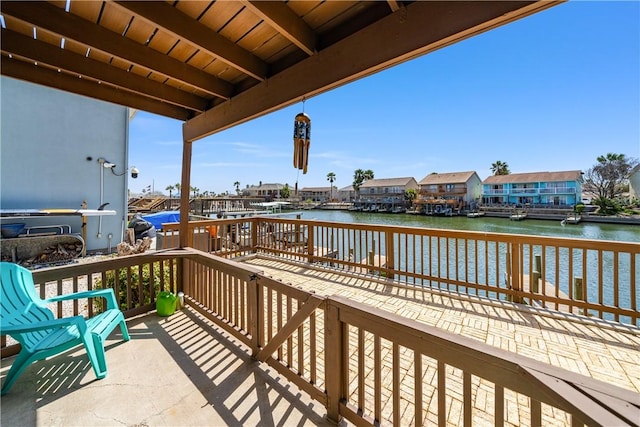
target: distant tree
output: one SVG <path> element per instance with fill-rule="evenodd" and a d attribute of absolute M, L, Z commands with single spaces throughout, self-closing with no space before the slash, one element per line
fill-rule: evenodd
<path fill-rule="evenodd" d="M 286 199 L 290 198 L 290 190 L 288 184 L 285 184 L 283 188 L 280 191 L 280 197 L 284 199 Z"/>
<path fill-rule="evenodd" d="M 355 192 L 359 195 L 359 190 L 362 184 L 366 181 L 374 178 L 374 172 L 369 169 L 367 170 L 357 169 L 354 173 L 353 187 Z"/>
<path fill-rule="evenodd" d="M 189 190 L 193 192 L 193 197 L 196 198 L 198 196 L 199 188 L 192 186 L 189 188 L 191 189 Z"/>
<path fill-rule="evenodd" d="M 239 181 L 235 181 L 233 185 L 234 185 L 237 194 L 240 195 L 240 183 Z"/>
<path fill-rule="evenodd" d="M 491 172 L 492 172 L 494 176 L 499 175 L 508 175 L 512 172 L 510 172 L 508 164 L 499 160 L 494 163 L 492 163 L 491 168 Z"/>
<path fill-rule="evenodd" d="M 171 185 L 168 186 L 164 189 L 169 192 L 169 197 L 171 200 L 172 196 L 172 192 L 176 189 L 175 186 Z"/>
<path fill-rule="evenodd" d="M 417 197 L 417 190 L 413 188 L 412 188 L 405 190 L 404 196 L 405 200 L 410 204 L 414 203 L 413 202 Z"/>
<path fill-rule="evenodd" d="M 628 189 L 628 181 L 631 171 L 638 163 L 638 159 L 628 158 L 623 154 L 608 153 L 597 158 L 597 164 L 585 172 L 584 179 L 583 190 L 593 193 L 596 197 L 602 201 L 607 200 L 612 200 L 621 195 Z"/>
<path fill-rule="evenodd" d="M 174 183 L 175 190 L 176 188 L 177 193 L 180 193 L 181 185 L 179 182 L 175 184 Z"/>
<path fill-rule="evenodd" d="M 328 199 L 332 200 L 333 197 L 332 196 L 333 183 L 336 179 L 336 177 L 335 173 L 331 172 L 327 174 L 327 179 L 330 183 L 330 198 Z"/>

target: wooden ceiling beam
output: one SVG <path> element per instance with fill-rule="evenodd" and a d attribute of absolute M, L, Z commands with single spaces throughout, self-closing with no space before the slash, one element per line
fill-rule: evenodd
<path fill-rule="evenodd" d="M 73 74 L 86 76 L 141 95 L 153 98 L 160 101 L 164 100 L 175 105 L 199 112 L 206 110 L 208 106 L 208 100 L 172 87 L 115 67 L 105 68 L 103 63 L 74 53 L 64 49 L 52 49 L 50 44 L 32 38 L 6 29 L 0 29 L 0 46 L 3 53 L 25 58 L 38 63 L 46 64 Z"/>
<path fill-rule="evenodd" d="M 102 52 L 159 73 L 188 85 L 195 87 L 220 98 L 229 99 L 234 92 L 234 88 L 231 84 L 211 75 L 113 32 L 107 29 L 66 12 L 62 9 L 51 4 L 42 2 L 21 2 L 10 1 L 2 3 L 2 14 L 44 29 Z"/>
<path fill-rule="evenodd" d="M 188 110 L 166 103 L 115 88 L 107 84 L 99 84 L 93 80 L 76 77 L 41 66 L 39 66 L 16 59 L 3 58 L 2 67 L 2 75 L 22 80 L 24 76 L 28 74 L 30 82 L 92 98 L 152 113 L 182 121 L 189 119 L 192 115 Z"/>
<path fill-rule="evenodd" d="M 395 12 L 400 9 L 400 6 L 399 1 L 395 0 L 387 0 L 387 2 L 392 12 Z"/>
<path fill-rule="evenodd" d="M 243 0 L 242 3 L 250 10 L 265 21 L 269 25 L 310 56 L 316 53 L 317 36 L 309 26 L 300 18 L 282 1 L 255 1 Z"/>
<path fill-rule="evenodd" d="M 268 65 L 257 57 L 214 31 L 185 14 L 178 9 L 165 2 L 128 1 L 114 1 L 113 3 L 155 26 L 162 28 L 163 30 L 209 54 L 250 76 L 260 81 L 264 81 L 268 73 Z"/>
<path fill-rule="evenodd" d="M 548 8 L 562 2 L 562 0 L 537 2 L 509 1 L 463 1 L 441 2 L 418 1 L 407 5 L 404 13 L 394 13 L 273 76 L 267 81 L 253 87 L 193 118 L 183 125 L 183 139 L 193 141 L 277 110 L 390 67 Z"/>

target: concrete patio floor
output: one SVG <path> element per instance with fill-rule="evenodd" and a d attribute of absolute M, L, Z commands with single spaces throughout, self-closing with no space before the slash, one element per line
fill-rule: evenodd
<path fill-rule="evenodd" d="M 80 348 L 46 360 L 35 362 L 18 379 L 9 393 L 0 399 L 2 426 L 220 426 L 278 426 L 333 425 L 325 419 L 325 408 L 287 382 L 267 366 L 253 360 L 245 347 L 187 307 L 166 319 L 151 313 L 128 321 L 131 340 L 124 343 L 118 329 L 108 338 L 106 352 L 109 373 L 106 378 L 97 381 L 84 350 Z M 0 371 L 4 381 L 13 358 L 4 359 Z"/>

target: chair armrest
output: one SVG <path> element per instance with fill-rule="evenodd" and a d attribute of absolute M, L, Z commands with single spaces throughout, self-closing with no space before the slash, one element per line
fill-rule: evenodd
<path fill-rule="evenodd" d="M 104 289 L 100 289 L 88 291 L 79 292 L 75 293 L 56 296 L 43 300 L 47 303 L 69 300 L 88 298 L 92 298 L 101 297 L 105 298 L 107 302 L 107 309 L 113 309 L 118 308 L 113 289 L 109 288 Z"/>
<path fill-rule="evenodd" d="M 2 325 L 0 328 L 0 333 L 3 335 L 10 335 L 14 333 L 21 333 L 32 332 L 42 330 L 62 328 L 74 325 L 78 327 L 81 333 L 86 332 L 86 324 L 85 319 L 81 316 L 70 317 L 38 322 L 26 325 Z"/>

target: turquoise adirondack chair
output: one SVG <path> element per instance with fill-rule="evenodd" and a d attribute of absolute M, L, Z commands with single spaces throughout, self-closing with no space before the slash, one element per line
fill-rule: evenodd
<path fill-rule="evenodd" d="M 125 342 L 130 338 L 123 315 L 118 306 L 112 289 L 103 289 L 58 296 L 44 300 L 37 295 L 31 271 L 12 263 L 2 262 L 0 266 L 1 279 L 0 308 L 0 334 L 11 336 L 21 344 L 21 350 L 10 368 L 1 391 L 2 395 L 6 394 L 19 376 L 32 362 L 60 353 L 80 345 L 84 345 L 95 374 L 98 379 L 104 378 L 107 374 L 104 346 L 104 342 L 108 335 L 119 325 Z M 86 320 L 83 316 L 77 316 L 55 319 L 47 304 L 52 302 L 95 297 L 105 298 L 108 308 L 103 312 Z"/>

